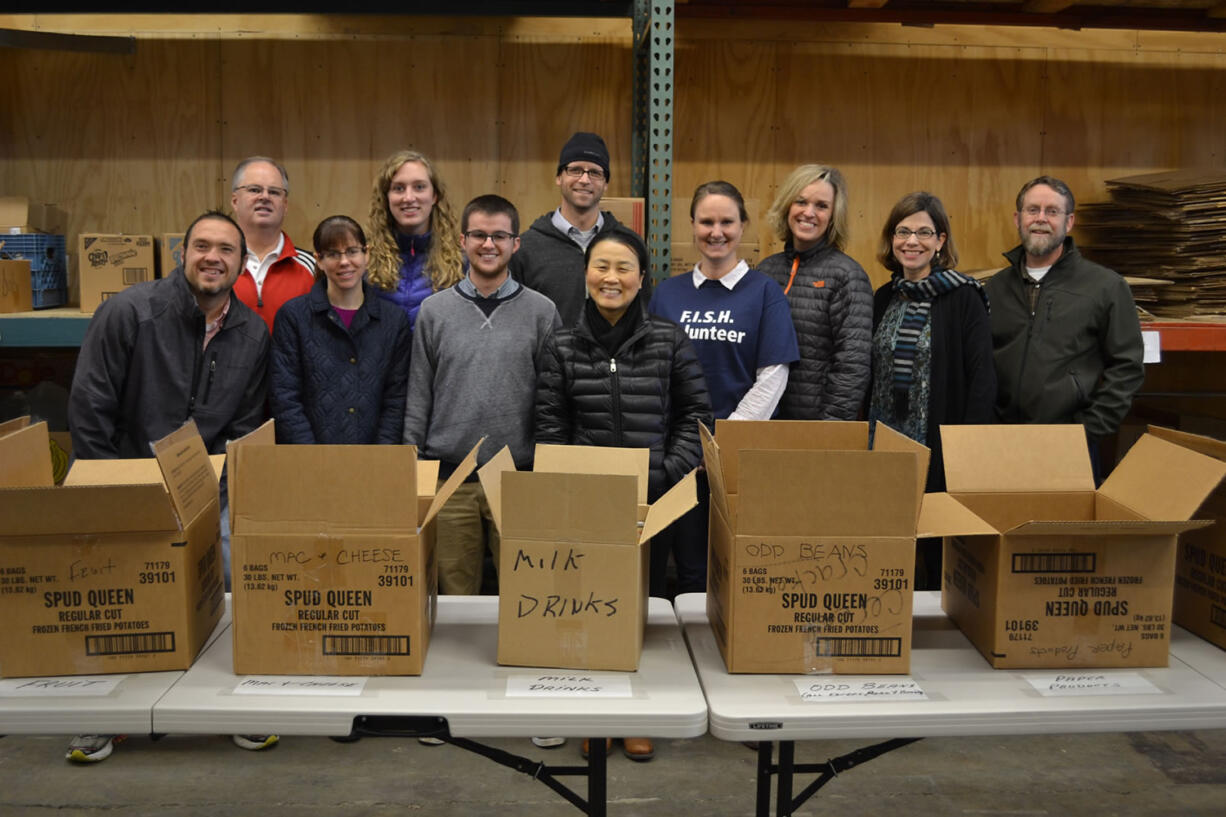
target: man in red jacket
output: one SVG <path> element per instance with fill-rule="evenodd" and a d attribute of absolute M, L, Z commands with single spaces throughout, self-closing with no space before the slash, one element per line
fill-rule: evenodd
<path fill-rule="evenodd" d="M 285 302 L 309 291 L 314 283 L 315 262 L 310 252 L 297 249 L 282 228 L 288 205 L 289 186 L 288 175 L 282 165 L 268 157 L 254 156 L 241 160 L 232 174 L 232 205 L 236 219 L 243 231 L 248 247 L 244 268 L 233 288 L 237 297 L 263 319 L 271 333 L 276 313 Z"/>

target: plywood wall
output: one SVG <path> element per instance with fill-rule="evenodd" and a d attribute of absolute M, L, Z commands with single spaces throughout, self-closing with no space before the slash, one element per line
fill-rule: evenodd
<path fill-rule="evenodd" d="M 7 49 L 0 55 L 0 191 L 63 203 L 71 212 L 70 231 L 176 232 L 204 208 L 228 204 L 228 174 L 238 158 L 258 152 L 280 157 L 292 176 L 288 231 L 304 244 L 320 218 L 339 211 L 366 220 L 372 175 L 385 154 L 410 146 L 435 159 L 457 207 L 472 196 L 494 190 L 514 200 L 527 221 L 557 203 L 553 176 L 559 145 L 576 129 L 601 131 L 612 150 L 612 195 L 630 194 L 630 21 L 309 17 L 107 17 L 0 17 L 2 27 L 137 35 L 134 56 Z M 927 189 L 944 198 L 966 270 L 992 266 L 1017 239 L 1011 221 L 1013 198 L 1021 182 L 1044 171 L 1064 177 L 1084 202 L 1103 198 L 1107 178 L 1180 166 L 1224 166 L 1222 134 L 1226 127 L 1226 37 L 1214 35 L 866 25 L 729 24 L 681 19 L 677 26 L 674 189 L 681 198 L 706 179 L 727 178 L 766 206 L 793 165 L 814 160 L 840 166 L 851 185 L 852 253 L 880 284 L 885 275 L 874 260 L 876 237 L 892 203 L 911 190 Z M 682 217 L 673 234 L 682 241 L 689 227 Z"/>

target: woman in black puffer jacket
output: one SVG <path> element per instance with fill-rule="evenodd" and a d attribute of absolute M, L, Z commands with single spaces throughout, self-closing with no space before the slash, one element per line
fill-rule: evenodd
<path fill-rule="evenodd" d="M 650 449 L 649 501 L 654 501 L 700 463 L 701 451 L 698 423 L 712 424 L 712 412 L 702 370 L 688 337 L 679 325 L 647 313 L 642 289 L 649 260 L 647 248 L 634 232 L 619 226 L 595 238 L 585 252 L 587 298 L 576 326 L 552 335 L 541 367 L 537 391 L 536 442 L 642 448 Z M 664 533 L 651 540 L 650 593 L 655 596 L 665 596 L 665 572 L 672 539 Z M 624 738 L 625 756 L 636 761 L 650 760 L 655 752 L 650 738 Z M 699 554 L 676 553 L 680 573 Z M 705 551 L 699 555 L 705 568 Z"/>
<path fill-rule="evenodd" d="M 712 414 L 703 373 L 690 341 L 678 324 L 647 313 L 642 287 L 648 263 L 648 251 L 637 234 L 622 227 L 599 236 L 586 250 L 585 262 L 588 297 L 576 327 L 556 333 L 548 345 L 538 380 L 536 442 L 646 448 L 651 451 L 649 498 L 653 502 L 700 462 L 702 453 L 697 422 L 712 424 Z M 663 569 L 668 553 L 652 554 L 652 595 L 663 595 Z"/>

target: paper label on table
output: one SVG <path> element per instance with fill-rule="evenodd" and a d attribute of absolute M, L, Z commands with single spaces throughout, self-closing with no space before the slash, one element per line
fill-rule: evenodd
<path fill-rule="evenodd" d="M 515 675 L 507 677 L 506 697 L 587 698 L 633 698 L 629 676 L 624 674 L 604 674 L 578 673 L 570 674 Z"/>
<path fill-rule="evenodd" d="M 0 681 L 0 697 L 48 697 L 71 696 L 105 696 L 111 694 L 128 675 L 108 675 L 93 677 L 80 676 L 45 678 L 27 678 L 9 679 Z"/>
<path fill-rule="evenodd" d="M 233 690 L 234 694 L 257 695 L 330 696 L 357 696 L 362 693 L 369 678 L 363 677 L 337 677 L 323 676 L 301 677 L 271 676 L 245 676 Z"/>
<path fill-rule="evenodd" d="M 1049 674 L 1028 674 L 1024 676 L 1028 683 L 1043 696 L 1071 696 L 1137 694 L 1164 694 L 1162 690 L 1136 672 L 1109 673 L 1089 671 Z"/>
<path fill-rule="evenodd" d="M 893 677 L 878 679 L 843 680 L 832 678 L 816 679 L 792 679 L 803 702 L 851 702 L 871 700 L 927 700 L 927 695 L 916 681 L 906 677 Z"/>
<path fill-rule="evenodd" d="M 1161 362 L 1160 332 L 1155 330 L 1146 330 L 1141 332 L 1143 340 L 1143 363 L 1157 363 Z"/>

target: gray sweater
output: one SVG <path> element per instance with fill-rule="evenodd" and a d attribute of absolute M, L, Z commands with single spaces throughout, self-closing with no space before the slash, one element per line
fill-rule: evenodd
<path fill-rule="evenodd" d="M 499 300 L 489 315 L 457 285 L 430 296 L 423 301 L 415 328 L 404 425 L 404 443 L 417 445 L 422 458 L 440 460 L 440 476 L 447 477 L 482 436 L 487 438 L 478 456 L 482 465 L 507 444 L 519 469 L 531 467 L 534 435 L 534 404 L 537 374 L 545 344 L 560 323 L 555 305 L 541 294 L 522 286 Z"/>

